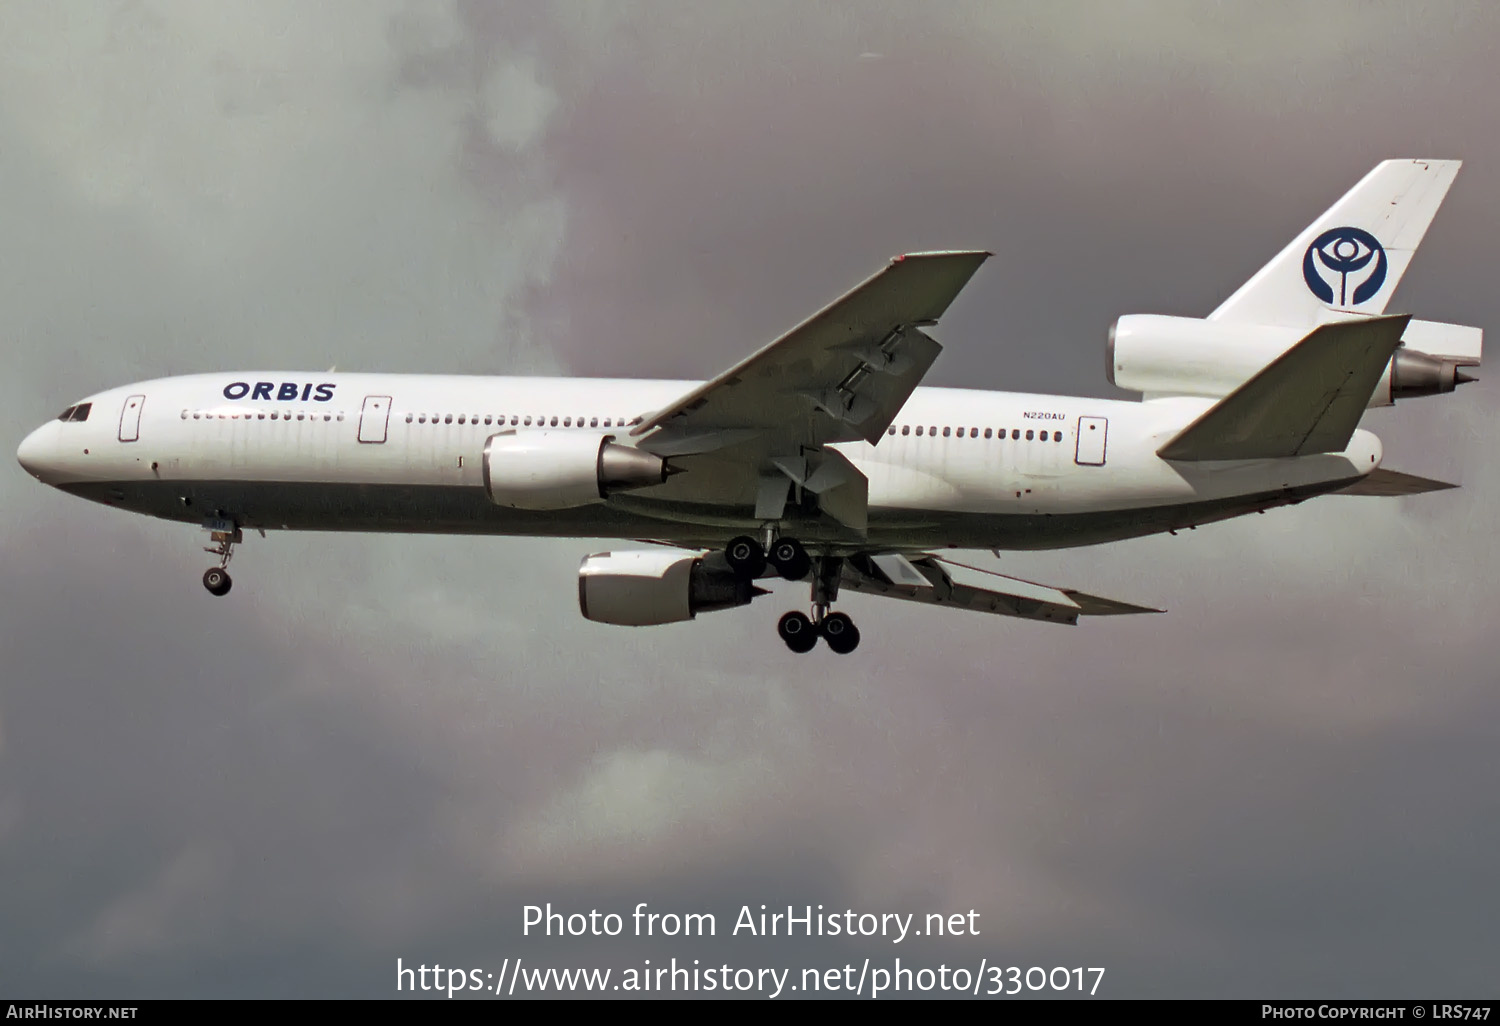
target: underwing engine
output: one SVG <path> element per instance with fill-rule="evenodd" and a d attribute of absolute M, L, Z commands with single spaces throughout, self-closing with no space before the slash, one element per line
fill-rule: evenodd
<path fill-rule="evenodd" d="M 537 430 L 495 434 L 487 440 L 482 461 L 483 482 L 491 501 L 501 506 L 530 510 L 564 509 L 599 502 L 615 492 L 661 485 L 672 472 L 664 458 L 616 441 L 613 434 L 571 430 Z"/>
<path fill-rule="evenodd" d="M 597 553 L 583 559 L 579 572 L 579 602 L 582 615 L 591 621 L 628 626 L 656 625 L 691 620 L 699 613 L 747 605 L 756 595 L 768 593 L 733 571 L 721 553 L 685 554 L 681 550 L 661 549 Z"/>

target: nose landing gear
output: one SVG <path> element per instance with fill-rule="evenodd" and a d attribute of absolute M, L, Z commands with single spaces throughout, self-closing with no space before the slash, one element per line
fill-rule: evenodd
<path fill-rule="evenodd" d="M 212 596 L 223 596 L 230 591 L 233 581 L 225 568 L 232 557 L 234 545 L 240 543 L 243 538 L 241 529 L 236 525 L 219 522 L 210 526 L 210 538 L 215 544 L 205 547 L 204 551 L 219 557 L 219 566 L 209 568 L 203 575 L 203 585 Z"/>
<path fill-rule="evenodd" d="M 221 567 L 212 567 L 203 574 L 203 584 L 210 594 L 217 596 L 221 596 L 227 593 L 232 585 L 232 580 L 226 570 Z"/>

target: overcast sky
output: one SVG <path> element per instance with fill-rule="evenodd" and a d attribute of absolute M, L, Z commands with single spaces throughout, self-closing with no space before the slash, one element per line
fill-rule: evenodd
<path fill-rule="evenodd" d="M 674 956 L 739 967 L 859 964 L 1105 966 L 1107 996 L 1455 996 L 1492 994 L 1499 956 L 1500 702 L 1492 385 L 1369 414 L 1393 468 L 1463 483 L 1462 489 L 1395 501 L 1338 496 L 1200 531 L 1070 552 L 975 557 L 985 565 L 1170 611 L 1066 627 L 847 599 L 866 641 L 852 657 L 790 655 L 774 635 L 776 617 L 806 600 L 800 586 L 694 623 L 630 630 L 582 621 L 573 577 L 592 540 L 290 535 L 246 539 L 229 598 L 205 596 L 201 532 L 95 506 L 38 485 L 12 463 L 0 476 L 0 991 L 11 996 L 394 996 L 396 960 L 496 971 L 504 958 L 621 969 Z M 1103 395 L 1107 325 L 1122 313 L 1206 314 L 1381 158 L 1461 158 L 1466 162 L 1392 309 L 1487 328 L 1495 323 L 1500 9 L 1485 3 L 855 3 L 120 2 L 0 4 L 0 429 L 5 446 L 86 393 L 145 377 L 240 367 L 704 378 L 762 345 L 905 250 L 979 247 L 995 252 L 934 333 L 946 345 L 928 384 Z M 980 936 L 954 941 L 523 939 L 522 906 L 550 902 L 561 910 L 716 912 L 724 935 L 741 905 L 816 904 L 865 912 L 979 912 Z"/>

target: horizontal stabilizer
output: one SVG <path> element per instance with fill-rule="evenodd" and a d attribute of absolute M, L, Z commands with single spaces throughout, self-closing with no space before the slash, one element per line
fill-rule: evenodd
<path fill-rule="evenodd" d="M 843 589 L 942 606 L 952 606 L 1000 615 L 1076 625 L 1079 615 L 1116 615 L 1134 613 L 1154 613 L 1162 610 L 1112 600 L 1069 589 L 1062 589 L 1014 578 L 929 555 L 908 558 L 891 552 L 846 562 L 841 584 Z"/>
<path fill-rule="evenodd" d="M 1336 493 L 1344 495 L 1377 496 L 1403 496 L 1455 488 L 1459 485 L 1429 479 L 1392 470 L 1380 468 L 1367 475 L 1357 483 Z"/>
<path fill-rule="evenodd" d="M 1402 315 L 1323 324 L 1211 408 L 1157 451 L 1167 460 L 1196 461 L 1282 458 L 1345 450 L 1410 318 Z"/>

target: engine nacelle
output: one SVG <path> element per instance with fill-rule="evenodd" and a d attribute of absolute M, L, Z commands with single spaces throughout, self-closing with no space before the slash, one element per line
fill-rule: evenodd
<path fill-rule="evenodd" d="M 1224 397 L 1306 336 L 1307 329 L 1152 315 L 1131 315 L 1119 318 L 1110 329 L 1107 347 L 1107 376 L 1114 385 L 1150 396 L 1170 395 Z M 1479 364 L 1482 344 L 1481 328 L 1412 320 L 1403 334 L 1402 345 L 1384 371 L 1368 406 L 1389 406 L 1398 398 L 1445 393 L 1473 378 L 1461 369 Z"/>
<path fill-rule="evenodd" d="M 490 436 L 485 446 L 482 462 L 483 483 L 490 499 L 498 505 L 526 510 L 552 510 L 574 507 L 601 501 L 613 492 L 662 484 L 670 473 L 665 459 L 634 447 L 617 443 L 614 435 L 574 430 L 535 430 L 503 433 Z"/>
<path fill-rule="evenodd" d="M 598 553 L 583 559 L 579 573 L 579 602 L 582 615 L 591 621 L 628 626 L 656 625 L 691 620 L 699 613 L 742 606 L 766 591 L 735 575 L 721 555 L 684 555 L 679 551 L 664 549 Z"/>

